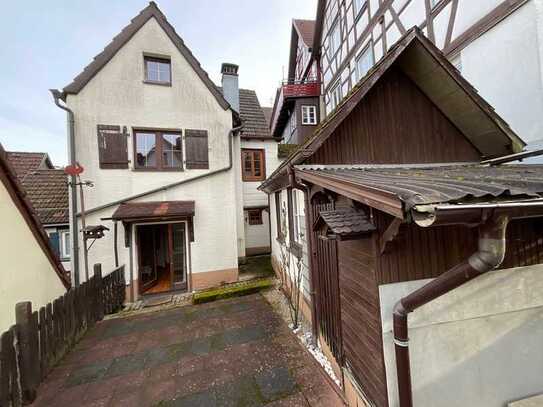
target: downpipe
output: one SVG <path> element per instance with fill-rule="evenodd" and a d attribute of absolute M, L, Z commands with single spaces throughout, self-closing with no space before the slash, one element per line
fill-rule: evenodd
<path fill-rule="evenodd" d="M 79 250 L 77 214 L 77 181 L 75 175 L 70 175 L 70 209 L 69 213 L 70 221 L 70 235 L 72 247 L 71 258 L 71 262 L 72 268 L 71 272 L 73 276 L 72 279 L 74 286 L 79 286 Z M 62 95 L 60 91 L 55 89 L 50 89 L 56 106 L 67 112 L 68 130 L 68 141 L 69 159 L 70 165 L 74 166 L 76 163 L 75 140 L 75 121 L 73 111 L 66 106 L 62 105 L 60 101 Z"/>
<path fill-rule="evenodd" d="M 509 220 L 508 215 L 503 214 L 492 216 L 485 222 L 479 226 L 478 250 L 467 259 L 424 286 L 398 301 L 394 307 L 393 316 L 393 327 L 397 374 L 400 407 L 413 407 L 413 402 L 409 350 L 408 314 L 420 307 L 453 290 L 483 274 L 496 268 L 501 265 L 504 259 L 506 250 L 506 231 Z"/>

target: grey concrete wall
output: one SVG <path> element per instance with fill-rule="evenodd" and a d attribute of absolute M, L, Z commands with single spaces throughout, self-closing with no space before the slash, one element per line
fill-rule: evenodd
<path fill-rule="evenodd" d="M 543 389 L 543 265 L 491 272 L 418 309 L 409 316 L 410 338 L 410 349 L 414 404 L 418 407 L 430 406 L 505 407 L 507 403 L 541 393 Z M 392 329 L 392 310 L 396 301 L 431 280 L 421 280 L 410 282 L 379 286 L 385 360 L 390 407 L 398 406 L 396 371 Z"/>

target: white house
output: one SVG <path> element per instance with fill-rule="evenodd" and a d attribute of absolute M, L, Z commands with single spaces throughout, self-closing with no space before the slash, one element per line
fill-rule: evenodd
<path fill-rule="evenodd" d="M 242 182 L 241 146 L 264 152 L 271 173 L 275 168 L 274 158 L 268 156 L 277 143 L 269 136 L 264 116 L 254 92 L 237 88 L 237 66 L 223 63 L 223 90 L 214 84 L 155 3 L 151 2 L 111 42 L 72 83 L 56 94 L 65 102 L 69 120 L 73 119 L 73 144 L 71 161 L 85 168 L 80 179 L 92 181 L 94 187 L 85 187 L 85 221 L 87 227 L 103 225 L 109 229 L 104 237 L 94 242 L 88 253 L 89 272 L 84 263 L 82 234 L 77 233 L 78 241 L 71 242 L 78 259 L 79 281 L 84 281 L 92 271 L 92 264 L 101 263 L 105 274 L 122 265 L 126 266 L 128 298 L 135 299 L 142 295 L 178 291 L 190 291 L 236 281 L 238 277 L 238 260 L 247 254 L 269 252 L 269 226 L 266 195 Z M 81 204 L 77 204 L 78 229 L 81 229 Z M 259 162 L 255 157 L 251 165 Z"/>
<path fill-rule="evenodd" d="M 34 309 L 38 309 L 64 294 L 70 286 L 69 280 L 57 256 L 52 250 L 47 236 L 31 204 L 27 199 L 20 183 L 14 170 L 8 161 L 6 153 L 0 144 L 0 223 L 6 232 L 0 235 L 0 255 L 3 265 L 0 271 L 0 332 L 7 330 L 15 321 L 15 306 L 18 302 L 31 301 Z"/>

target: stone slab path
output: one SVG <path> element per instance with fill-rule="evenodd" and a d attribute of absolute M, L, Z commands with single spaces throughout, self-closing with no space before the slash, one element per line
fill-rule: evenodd
<path fill-rule="evenodd" d="M 326 379 L 311 356 L 304 350 L 285 324 L 260 294 L 195 306 L 190 306 L 125 318 L 113 319 L 99 322 L 52 372 L 40 387 L 35 406 L 211 406 L 343 406 L 342 401 Z"/>

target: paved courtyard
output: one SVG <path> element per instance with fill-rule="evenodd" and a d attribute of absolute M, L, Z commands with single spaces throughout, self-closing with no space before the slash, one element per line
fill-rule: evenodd
<path fill-rule="evenodd" d="M 96 325 L 75 348 L 51 373 L 40 387 L 38 399 L 33 405 L 44 406 L 233 406 L 339 406 L 343 404 L 312 358 L 301 346 L 282 320 L 260 294 L 195 306 L 190 306 L 132 317 L 107 320 Z"/>

